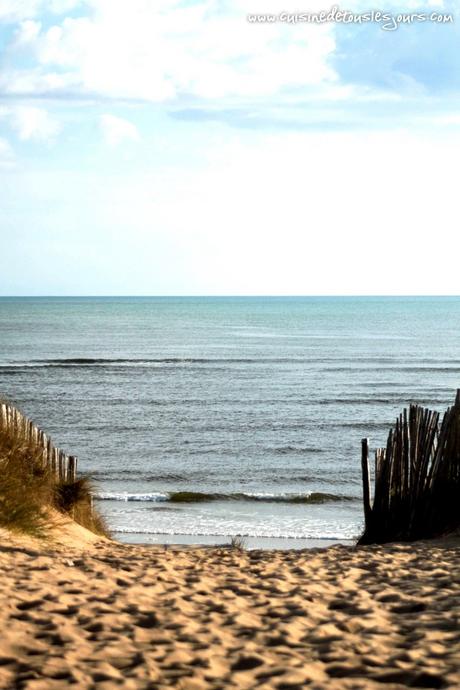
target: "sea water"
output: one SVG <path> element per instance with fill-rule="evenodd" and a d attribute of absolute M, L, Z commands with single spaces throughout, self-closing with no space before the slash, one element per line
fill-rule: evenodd
<path fill-rule="evenodd" d="M 93 476 L 100 508 L 118 539 L 145 542 L 223 542 L 235 535 L 245 535 L 256 544 L 265 538 L 277 546 L 303 544 L 305 540 L 344 540 L 356 538 L 362 528 L 360 440 L 367 436 L 372 449 L 383 445 L 396 415 L 412 401 L 440 410 L 451 404 L 460 381 L 460 298 L 251 297 L 101 297 L 92 298 L 0 298 L 0 396 L 16 404 L 51 436 L 58 446 L 79 458 L 78 469 Z"/>

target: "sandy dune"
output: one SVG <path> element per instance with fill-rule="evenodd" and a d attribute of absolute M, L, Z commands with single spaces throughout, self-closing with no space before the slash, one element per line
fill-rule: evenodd
<path fill-rule="evenodd" d="M 240 552 L 223 548 L 203 549 L 169 549 L 120 545 L 108 543 L 88 544 L 78 550 L 68 546 L 35 548 L 3 538 L 0 550 L 0 688 L 36 690 L 60 690 L 64 688 L 132 689 L 273 688 L 280 690 L 303 688 L 460 688 L 460 542 L 358 548 L 334 547 L 324 550 L 293 552 Z"/>

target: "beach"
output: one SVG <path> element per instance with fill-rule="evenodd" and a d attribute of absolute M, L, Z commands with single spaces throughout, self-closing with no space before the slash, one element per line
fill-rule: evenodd
<path fill-rule="evenodd" d="M 94 535 L 54 510 L 57 523 L 44 542 L 0 530 L 0 690 L 124 689 L 129 690 L 260 688 L 333 690 L 337 689 L 460 688 L 460 538 L 378 546 L 353 546 L 364 525 L 359 454 L 362 435 L 372 436 L 372 445 L 383 445 L 395 414 L 412 399 L 437 409 L 451 403 L 458 382 L 457 331 L 452 328 L 441 342 L 435 327 L 440 307 L 449 322 L 455 323 L 459 300 L 365 300 L 70 299 L 0 300 L 0 322 L 11 335 L 0 359 L 0 384 L 9 397 L 67 453 L 78 456 L 78 477 L 90 476 L 95 508 L 101 512 L 115 541 Z M 34 333 L 33 355 L 23 343 L 22 324 Z M 72 357 L 68 356 L 67 333 L 72 333 Z M 47 336 L 51 331 L 62 335 L 50 345 Z M 401 323 L 413 325 L 401 335 Z"/>
<path fill-rule="evenodd" d="M 459 539 L 366 547 L 337 546 L 299 551 L 240 550 L 227 547 L 195 548 L 127 545 L 91 537 L 81 528 L 64 543 L 43 543 L 2 533 L 0 552 L 0 687 L 5 689 L 50 690 L 70 687 L 93 688 L 159 689 L 173 687 L 185 690 L 240 688 L 314 689 L 355 688 L 394 690 L 407 687 L 460 688 L 460 543 Z"/>

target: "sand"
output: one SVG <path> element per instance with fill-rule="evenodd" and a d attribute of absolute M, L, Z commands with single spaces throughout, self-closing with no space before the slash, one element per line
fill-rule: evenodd
<path fill-rule="evenodd" d="M 21 540 L 0 534 L 0 688 L 36 690 L 60 690 L 64 688 L 132 689 L 273 688 L 280 690 L 303 688 L 367 688 L 460 688 L 460 542 L 452 541 L 355 548 L 336 546 L 326 549 L 295 551 L 238 551 L 220 547 L 195 549 L 124 545 L 76 538 L 73 547 L 70 539 L 58 545 Z"/>

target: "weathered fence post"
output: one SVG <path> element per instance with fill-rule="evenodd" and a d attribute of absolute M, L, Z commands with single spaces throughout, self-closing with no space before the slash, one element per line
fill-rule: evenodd
<path fill-rule="evenodd" d="M 365 530 L 369 528 L 371 516 L 370 489 L 369 457 L 369 443 L 368 438 L 363 438 L 361 442 L 361 451 L 362 449 L 361 458 L 362 472 L 363 494 L 363 500 L 365 523 Z"/>
<path fill-rule="evenodd" d="M 74 456 L 69 456 L 68 461 L 68 480 L 73 482 L 76 480 L 77 462 L 77 458 Z"/>
<path fill-rule="evenodd" d="M 396 426 L 389 433 L 386 449 L 379 449 L 376 454 L 376 474 L 373 506 L 370 500 L 367 439 L 362 439 L 362 459 L 363 497 L 366 528 L 358 543 L 365 544 L 436 537 L 457 530 L 460 525 L 460 389 L 457 389 L 455 404 L 447 409 L 440 424 L 440 413 L 413 405 L 396 419 Z"/>
<path fill-rule="evenodd" d="M 0 407 L 0 425 L 4 428 L 6 428 L 7 424 L 7 405 L 3 402 Z"/>
<path fill-rule="evenodd" d="M 55 447 L 51 439 L 30 420 L 14 407 L 7 403 L 0 403 L 0 430 L 9 430 L 17 434 L 21 437 L 29 444 L 38 448 L 41 452 L 42 461 L 45 468 L 47 468 L 55 482 L 64 481 L 76 481 L 77 469 L 77 458 L 74 456 L 68 456 L 61 450 Z"/>

